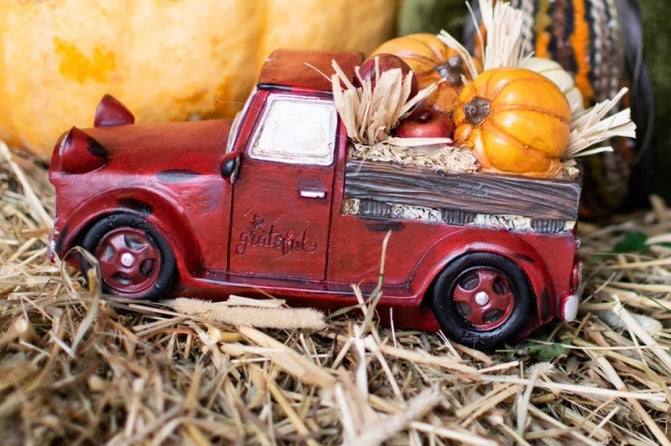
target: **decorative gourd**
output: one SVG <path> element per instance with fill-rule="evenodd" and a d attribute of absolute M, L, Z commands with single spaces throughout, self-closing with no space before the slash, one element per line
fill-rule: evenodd
<path fill-rule="evenodd" d="M 568 102 L 556 85 L 547 78 L 530 70 L 515 68 L 499 68 L 485 71 L 465 87 L 460 97 L 460 103 L 454 114 L 456 127 L 454 140 L 459 144 L 472 148 L 484 171 L 499 171 L 539 177 L 549 177 L 555 175 L 561 168 L 560 158 L 566 149 L 569 141 L 571 112 Z"/>
<path fill-rule="evenodd" d="M 553 60 L 549 59 L 535 57 L 531 57 L 522 63 L 519 67 L 534 71 L 548 78 L 554 82 L 566 97 L 570 106 L 572 114 L 585 110 L 582 94 L 576 85 L 573 77 L 570 73 L 563 69 L 559 63 Z"/>
<path fill-rule="evenodd" d="M 370 57 L 384 53 L 393 54 L 401 58 L 410 66 L 417 78 L 420 89 L 426 88 L 433 83 L 443 80 L 439 85 L 437 91 L 424 102 L 428 106 L 432 106 L 441 111 L 448 113 L 453 111 L 458 102 L 459 94 L 463 88 L 462 75 L 467 75 L 462 58 L 454 50 L 443 43 L 435 34 L 418 33 L 396 38 L 386 42 L 373 51 Z"/>
<path fill-rule="evenodd" d="M 0 137 L 11 145 L 26 148 L 46 158 L 50 153 L 59 134 L 73 125 L 91 126 L 96 105 L 107 92 L 129 107 L 139 122 L 177 120 L 204 117 L 230 116 L 240 109 L 256 80 L 260 66 L 274 48 L 371 51 L 393 33 L 396 2 L 385 0 L 334 0 L 327 2 L 308 0 L 179 0 L 109 1 L 51 0 L 47 1 L 3 1 L 0 22 Z"/>

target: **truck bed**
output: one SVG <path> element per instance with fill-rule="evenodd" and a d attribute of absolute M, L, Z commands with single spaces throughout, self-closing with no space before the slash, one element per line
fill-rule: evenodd
<path fill-rule="evenodd" d="M 573 226 L 566 224 L 577 221 L 581 186 L 579 181 L 538 179 L 520 176 L 482 173 L 468 174 L 449 174 L 418 168 L 400 167 L 385 163 L 355 160 L 349 160 L 346 165 L 345 188 L 344 194 L 346 199 L 357 200 L 357 215 L 372 217 L 392 217 L 394 204 L 412 206 L 440 212 L 442 221 L 449 224 L 469 224 L 483 218 L 516 219 L 525 221 L 529 229 L 541 232 L 561 232 Z M 507 229 L 519 229 L 514 226 Z"/>

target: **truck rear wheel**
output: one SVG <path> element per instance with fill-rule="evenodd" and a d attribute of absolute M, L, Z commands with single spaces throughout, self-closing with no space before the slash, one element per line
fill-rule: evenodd
<path fill-rule="evenodd" d="M 437 279 L 431 297 L 431 303 L 436 317 L 442 329 L 450 338 L 468 346 L 481 349 L 492 349 L 509 340 L 521 330 L 532 308 L 531 291 L 525 274 L 517 265 L 505 258 L 495 254 L 481 252 L 464 255 L 450 263 Z"/>
<path fill-rule="evenodd" d="M 172 286 L 176 269 L 174 256 L 167 242 L 160 233 L 142 218 L 128 214 L 114 214 L 106 217 L 93 225 L 84 238 L 82 246 L 97 259 L 104 292 L 128 298 L 139 299 L 156 299 L 167 293 Z M 87 262 L 82 260 L 82 268 L 85 273 L 92 266 Z"/>

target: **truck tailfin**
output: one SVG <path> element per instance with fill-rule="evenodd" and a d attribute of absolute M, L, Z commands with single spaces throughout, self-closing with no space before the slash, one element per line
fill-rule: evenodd
<path fill-rule="evenodd" d="M 95 115 L 94 123 L 94 127 L 108 127 L 131 124 L 135 123 L 135 119 L 132 113 L 119 101 L 111 95 L 105 95 L 98 104 Z"/>

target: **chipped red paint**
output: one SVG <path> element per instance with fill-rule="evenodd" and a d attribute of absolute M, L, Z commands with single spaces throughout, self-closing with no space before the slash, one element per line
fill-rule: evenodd
<path fill-rule="evenodd" d="M 49 176 L 56 189 L 57 206 L 53 239 L 57 253 L 62 256 L 73 246 L 81 243 L 88 230 L 101 219 L 118 213 L 136 215 L 152 227 L 166 240 L 174 256 L 178 275 L 172 294 L 223 299 L 232 293 L 253 297 L 266 293 L 287 299 L 291 303 L 331 309 L 355 304 L 351 283 L 358 283 L 366 294 L 377 285 L 382 242 L 388 231 L 392 231 L 386 258 L 383 294 L 378 310 L 381 320 L 422 329 L 439 328 L 426 300 L 436 279 L 455 260 L 472 253 L 485 253 L 511 261 L 525 276 L 535 309 L 526 318 L 526 332 L 561 315 L 561 298 L 574 292 L 578 282 L 575 271 L 576 239 L 572 231 L 551 234 L 512 231 L 393 218 L 371 218 L 342 214 L 348 141 L 343 123 L 338 119 L 333 148 L 334 160 L 328 165 L 291 164 L 252 158 L 249 151 L 253 134 L 258 127 L 269 99 L 278 94 L 320 101 L 332 101 L 329 88 L 301 77 L 294 88 L 274 88 L 269 83 L 291 84 L 288 72 L 280 81 L 268 73 L 279 73 L 272 58 L 240 121 L 235 140 L 227 146 L 231 124 L 229 120 L 74 129 L 56 147 Z M 477 329 L 492 330 L 500 326 L 511 312 L 513 296 L 499 288 L 502 316 L 493 321 L 483 319 L 486 309 L 464 318 Z M 79 144 L 77 153 L 85 153 L 93 140 L 106 152 L 102 166 L 71 165 L 65 145 Z M 485 269 L 479 291 L 490 293 L 498 273 Z M 475 293 L 461 292 L 460 299 L 477 306 Z M 235 162 L 237 179 L 231 183 L 229 175 Z M 105 242 L 120 245 L 114 232 Z"/>

